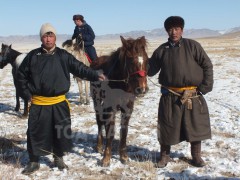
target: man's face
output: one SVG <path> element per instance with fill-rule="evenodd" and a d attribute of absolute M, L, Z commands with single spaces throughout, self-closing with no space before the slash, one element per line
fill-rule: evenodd
<path fill-rule="evenodd" d="M 42 36 L 42 37 L 41 39 L 43 47 L 44 48 L 47 50 L 50 50 L 55 46 L 56 42 L 56 37 L 54 33 L 50 32 L 46 33 Z"/>
<path fill-rule="evenodd" d="M 167 33 L 168 33 L 170 39 L 175 43 L 177 43 L 181 38 L 183 33 L 183 29 L 180 27 L 173 27 L 169 29 L 168 29 Z"/>
<path fill-rule="evenodd" d="M 75 19 L 74 21 L 75 25 L 80 26 L 84 23 L 79 19 Z"/>

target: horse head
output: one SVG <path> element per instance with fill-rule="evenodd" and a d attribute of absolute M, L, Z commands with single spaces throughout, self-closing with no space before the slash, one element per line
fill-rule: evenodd
<path fill-rule="evenodd" d="M 0 52 L 0 69 L 3 69 L 2 60 L 2 56 Z"/>
<path fill-rule="evenodd" d="M 0 55 L 0 69 L 3 69 L 10 61 L 9 55 L 11 50 L 11 45 L 8 46 L 8 45 L 2 43 L 2 45 Z"/>
<path fill-rule="evenodd" d="M 147 66 L 148 56 L 146 52 L 147 41 L 146 40 L 144 36 L 140 37 L 136 39 L 131 38 L 125 39 L 121 36 L 120 36 L 122 44 L 119 55 L 120 59 L 122 65 L 119 67 L 123 67 L 123 71 L 125 74 L 126 79 L 131 92 L 132 92 L 136 95 L 140 96 L 144 95 L 147 91 L 148 90 L 147 81 Z"/>
<path fill-rule="evenodd" d="M 66 40 L 66 41 L 62 43 L 62 47 L 70 53 L 73 51 L 73 40 Z"/>
<path fill-rule="evenodd" d="M 62 47 L 71 54 L 77 59 L 85 64 L 89 66 L 89 62 L 86 57 L 85 52 L 83 47 L 78 44 L 76 38 L 72 40 L 66 40 L 66 41 L 62 43 Z"/>

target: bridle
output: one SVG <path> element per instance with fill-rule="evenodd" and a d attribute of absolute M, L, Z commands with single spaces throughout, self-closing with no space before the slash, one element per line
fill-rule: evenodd
<path fill-rule="evenodd" d="M 139 70 L 132 73 L 129 73 L 129 69 L 127 67 L 127 59 L 125 56 L 124 65 L 124 69 L 126 69 L 127 73 L 128 74 L 126 78 L 118 80 L 114 79 L 107 79 L 106 81 L 121 82 L 125 82 L 127 85 L 130 79 L 131 78 L 135 75 L 139 75 L 141 77 L 145 77 L 147 76 L 147 72 L 144 70 Z M 108 76 L 109 75 L 116 65 L 117 60 L 116 59 L 112 67 L 110 68 L 112 69 L 108 72 Z"/>
<path fill-rule="evenodd" d="M 137 74 L 138 75 L 142 77 L 145 77 L 147 74 L 148 73 L 144 70 L 139 70 L 131 74 L 130 75 L 130 76 L 133 75 Z"/>

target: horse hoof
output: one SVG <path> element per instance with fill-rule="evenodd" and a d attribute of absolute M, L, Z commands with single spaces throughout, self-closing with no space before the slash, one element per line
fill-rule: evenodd
<path fill-rule="evenodd" d="M 80 98 L 79 102 L 81 105 L 85 103 L 85 100 L 81 98 Z"/>
<path fill-rule="evenodd" d="M 101 166 L 104 167 L 109 167 L 110 165 L 110 161 L 109 160 L 107 161 L 102 160 L 101 162 Z"/>
<path fill-rule="evenodd" d="M 129 158 L 127 157 L 123 157 L 125 158 L 120 158 L 121 163 L 124 164 L 128 163 L 129 162 Z"/>
<path fill-rule="evenodd" d="M 90 105 L 90 102 L 88 101 L 84 104 L 86 105 Z"/>
<path fill-rule="evenodd" d="M 103 148 L 101 147 L 96 147 L 96 151 L 102 155 L 103 153 Z"/>
<path fill-rule="evenodd" d="M 28 114 L 24 114 L 23 113 L 22 118 L 24 118 L 24 119 L 28 117 Z"/>

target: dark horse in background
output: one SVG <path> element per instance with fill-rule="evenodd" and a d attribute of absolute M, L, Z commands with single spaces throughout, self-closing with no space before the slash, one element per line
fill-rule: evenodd
<path fill-rule="evenodd" d="M 112 153 L 112 142 L 114 138 L 115 128 L 115 117 L 117 112 L 120 111 L 121 115 L 120 143 L 119 148 L 120 159 L 122 163 L 126 163 L 128 161 L 128 157 L 126 143 L 129 121 L 134 107 L 134 103 L 136 96 L 144 95 L 148 89 L 146 76 L 147 74 L 147 65 L 148 57 L 146 51 L 146 40 L 144 36 L 136 39 L 129 38 L 125 39 L 120 35 L 122 46 L 108 56 L 101 56 L 96 61 L 92 62 L 91 67 L 96 70 L 102 70 L 108 79 L 106 81 L 98 82 L 91 82 L 91 95 L 93 99 L 94 106 L 98 128 L 97 145 L 97 151 L 101 153 L 103 152 L 103 130 L 105 127 L 106 141 L 104 153 L 104 156 L 101 162 L 103 166 L 109 166 Z"/>
<path fill-rule="evenodd" d="M 0 69 L 3 69 L 6 65 L 10 63 L 12 67 L 12 74 L 15 87 L 16 91 L 16 104 L 15 111 L 19 111 L 20 107 L 20 102 L 19 97 L 20 97 L 18 88 L 17 83 L 17 75 L 18 69 L 22 61 L 26 55 L 26 54 L 21 53 L 11 48 L 11 45 L 2 44 L 1 51 L 0 65 Z M 22 116 L 25 117 L 27 117 L 28 113 L 28 101 L 26 100 L 24 100 L 24 112 Z"/>

